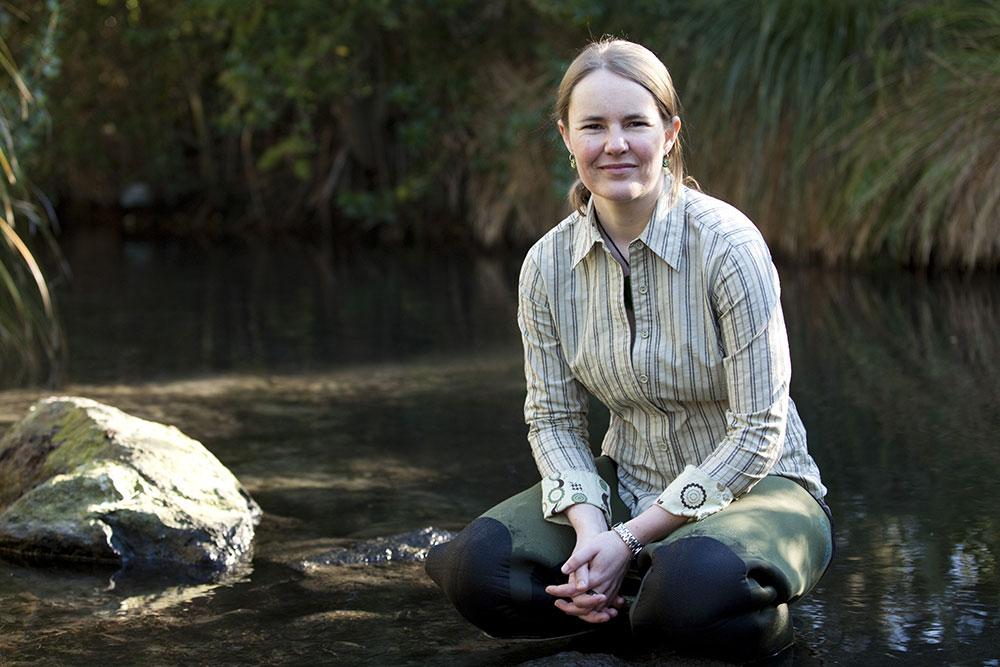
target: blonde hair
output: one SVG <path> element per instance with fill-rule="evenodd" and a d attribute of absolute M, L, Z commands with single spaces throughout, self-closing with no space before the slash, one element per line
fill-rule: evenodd
<path fill-rule="evenodd" d="M 641 45 L 621 39 L 606 37 L 587 45 L 567 68 L 559 86 L 554 112 L 555 118 L 568 125 L 568 115 L 571 96 L 574 88 L 582 79 L 592 72 L 603 69 L 639 84 L 652 94 L 663 121 L 668 123 L 675 116 L 680 116 L 680 103 L 668 70 L 655 54 Z M 670 159 L 669 171 L 672 177 L 671 202 L 676 201 L 682 184 L 687 180 L 694 183 L 685 177 L 680 136 L 679 132 L 668 154 Z M 584 210 L 591 196 L 590 192 L 578 178 L 570 190 L 569 199 L 574 208 L 580 212 Z"/>

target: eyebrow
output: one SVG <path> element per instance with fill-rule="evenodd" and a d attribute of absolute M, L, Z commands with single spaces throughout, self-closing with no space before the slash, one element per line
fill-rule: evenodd
<path fill-rule="evenodd" d="M 633 113 L 625 116 L 623 120 L 627 121 L 636 120 L 644 120 L 648 118 L 645 114 L 639 113 Z M 582 118 L 577 122 L 584 122 L 603 121 L 607 119 L 602 116 L 593 115 Z"/>

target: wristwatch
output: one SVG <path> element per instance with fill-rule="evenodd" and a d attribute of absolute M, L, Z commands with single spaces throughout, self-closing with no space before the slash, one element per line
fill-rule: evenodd
<path fill-rule="evenodd" d="M 629 529 L 625 526 L 622 521 L 612 526 L 612 530 L 617 533 L 631 553 L 633 560 L 642 552 L 643 546 Z"/>

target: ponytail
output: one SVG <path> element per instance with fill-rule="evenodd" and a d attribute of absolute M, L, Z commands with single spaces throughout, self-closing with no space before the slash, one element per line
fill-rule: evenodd
<path fill-rule="evenodd" d="M 578 178 L 570 189 L 568 196 L 571 206 L 582 215 L 585 211 L 591 197 L 591 193 L 583 183 Z"/>

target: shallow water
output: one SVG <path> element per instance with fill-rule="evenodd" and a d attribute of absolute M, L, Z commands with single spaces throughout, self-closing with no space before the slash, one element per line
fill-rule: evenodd
<path fill-rule="evenodd" d="M 189 585 L 0 564 L 0 663 L 15 664 L 179 663 L 516 664 L 572 651 L 605 652 L 608 637 L 530 643 L 487 640 L 460 619 L 414 564 L 301 569 L 300 561 L 358 538 L 390 535 L 430 525 L 455 530 L 487 507 L 537 480 L 522 423 L 523 378 L 514 312 L 518 259 L 364 253 L 331 258 L 304 247 L 220 248 L 151 245 L 92 235 L 66 242 L 76 279 L 59 293 L 72 345 L 65 393 L 88 395 L 147 418 L 169 422 L 202 441 L 241 479 L 265 511 L 251 568 L 215 585 Z M 1000 533 L 994 505 L 1000 490 L 1000 282 L 996 277 L 924 279 L 901 273 L 858 276 L 782 268 L 783 298 L 795 370 L 792 389 L 828 488 L 841 552 L 822 583 L 793 609 L 798 636 L 794 657 L 801 664 L 997 665 L 1000 654 Z M 0 391 L 0 429 L 17 419 L 45 389 Z M 595 405 L 591 432 L 600 435 L 607 416 Z M 625 655 L 627 662 L 655 663 L 657 656 Z"/>

